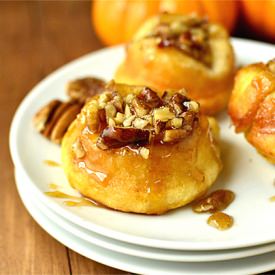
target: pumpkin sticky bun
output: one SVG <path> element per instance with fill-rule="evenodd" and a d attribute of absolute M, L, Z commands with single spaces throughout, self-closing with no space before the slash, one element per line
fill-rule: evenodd
<path fill-rule="evenodd" d="M 206 19 L 200 18 L 194 15 L 178 15 L 165 13 L 154 17 L 145 22 L 138 31 L 131 42 L 126 46 L 126 56 L 124 61 L 118 68 L 115 74 L 115 81 L 135 85 L 144 85 L 157 90 L 160 96 L 165 89 L 179 89 L 183 88 L 187 89 L 190 97 L 200 103 L 202 112 L 208 114 L 214 114 L 226 107 L 232 87 L 234 71 L 234 54 L 226 30 L 221 26 L 216 24 L 208 23 Z"/>
<path fill-rule="evenodd" d="M 108 207 L 122 211 L 129 212 L 152 214 L 159 214 L 184 205 L 203 195 L 214 182 L 221 169 L 221 163 L 219 151 L 217 144 L 218 127 L 214 119 L 209 119 L 199 113 L 199 104 L 189 99 L 184 90 L 163 93 L 161 97 L 153 90 L 144 86 L 131 86 L 110 82 L 103 93 L 92 98 L 84 107 L 65 135 L 62 142 L 62 156 L 65 172 L 71 185 L 82 194 Z"/>
<path fill-rule="evenodd" d="M 229 114 L 236 128 L 236 132 L 244 132 L 246 139 L 264 156 L 271 162 L 275 164 L 275 58 L 266 64 L 260 63 L 249 65 L 239 70 L 236 76 L 234 88 L 229 103 Z"/>

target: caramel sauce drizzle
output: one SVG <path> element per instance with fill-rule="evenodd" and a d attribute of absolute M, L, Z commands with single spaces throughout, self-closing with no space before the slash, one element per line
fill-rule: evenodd
<path fill-rule="evenodd" d="M 54 167 L 60 167 L 63 166 L 59 163 L 52 160 L 44 160 L 44 163 L 49 166 Z"/>
<path fill-rule="evenodd" d="M 226 214 L 226 213 L 221 212 L 217 212 L 213 214 L 208 218 L 207 223 L 208 224 L 211 226 L 220 230 L 225 230 L 231 228 L 233 224 L 233 217 Z"/>
<path fill-rule="evenodd" d="M 222 190 L 217 190 L 213 192 L 207 196 L 195 202 L 192 208 L 194 212 L 198 213 L 202 213 L 207 212 L 214 213 L 225 209 L 231 204 L 235 197 L 235 195 L 232 191 L 228 190 L 220 189 Z"/>
<path fill-rule="evenodd" d="M 93 206 L 102 207 L 100 204 L 92 200 L 82 196 L 83 197 L 74 196 L 67 194 L 58 190 L 56 190 L 59 186 L 54 183 L 50 183 L 49 186 L 50 189 L 54 189 L 56 191 L 52 191 L 44 192 L 44 194 L 50 197 L 58 198 L 63 199 L 70 199 L 63 202 L 66 206 L 72 207 L 77 206 Z"/>
<path fill-rule="evenodd" d="M 81 197 L 73 196 L 67 194 L 60 191 L 47 191 L 49 192 L 45 192 L 44 191 L 45 195 L 56 198 L 74 199 L 81 199 Z"/>
<path fill-rule="evenodd" d="M 235 197 L 235 195 L 231 190 L 226 190 L 220 189 L 222 190 L 217 190 L 213 192 L 207 196 L 195 202 L 192 208 L 194 212 L 199 213 L 214 213 L 207 219 L 207 224 L 215 228 L 220 230 L 224 230 L 228 229 L 232 226 L 234 221 L 232 217 L 225 213 L 221 212 L 223 210 L 227 208 L 231 204 Z M 275 202 L 275 195 L 274 200 Z"/>

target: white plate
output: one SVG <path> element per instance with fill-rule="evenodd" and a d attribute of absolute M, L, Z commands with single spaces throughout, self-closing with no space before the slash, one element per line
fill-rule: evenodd
<path fill-rule="evenodd" d="M 263 254 L 269 252 L 275 251 L 275 243 L 271 243 L 265 245 L 239 249 L 230 250 L 200 251 L 184 251 L 153 248 L 131 244 L 115 240 L 115 239 L 108 238 L 85 229 L 71 223 L 67 220 L 56 214 L 49 208 L 40 201 L 35 198 L 34 196 L 28 196 L 32 198 L 32 203 L 49 219 L 55 222 L 60 227 L 83 240 L 106 249 L 128 255 L 145 258 L 158 260 L 169 261 L 192 262 L 202 262 L 227 260 L 243 258 Z M 25 183 L 29 180 L 23 176 L 17 168 L 15 175 L 16 179 L 20 179 L 19 182 Z M 32 193 L 24 185 L 24 189 L 29 195 Z"/>
<path fill-rule="evenodd" d="M 272 183 L 275 175 L 273 166 L 266 162 L 245 140 L 242 135 L 236 135 L 225 114 L 220 116 L 224 167 L 223 171 L 213 189 L 226 188 L 233 190 L 236 194 L 236 201 L 225 211 L 234 217 L 236 224 L 229 230 L 221 232 L 207 225 L 206 220 L 208 216 L 203 214 L 199 215 L 194 214 L 188 206 L 184 207 L 161 216 L 150 216 L 130 214 L 95 207 L 85 208 L 71 208 L 64 206 L 60 200 L 56 200 L 46 196 L 42 193 L 48 190 L 48 183 L 68 184 L 62 171 L 45 165 L 43 161 L 47 159 L 60 160 L 60 148 L 49 142 L 36 132 L 32 126 L 32 118 L 35 112 L 52 98 L 64 97 L 64 87 L 68 80 L 85 75 L 97 75 L 110 79 L 116 67 L 123 57 L 123 51 L 121 47 L 114 47 L 87 55 L 63 67 L 49 76 L 34 88 L 21 104 L 17 111 L 12 124 L 10 136 L 10 149 L 15 166 L 20 169 L 29 180 L 29 186 L 36 197 L 58 214 L 76 224 L 87 229 L 112 238 L 140 245 L 170 249 L 191 250 L 208 250 L 237 248 L 251 246 L 275 241 L 275 219 L 270 218 L 275 215 L 275 203 L 269 202 L 269 197 L 275 194 L 275 189 Z M 275 47 L 263 43 L 234 39 L 233 43 L 239 64 L 244 64 L 261 60 L 266 61 L 275 56 Z"/>
<path fill-rule="evenodd" d="M 194 263 L 174 262 L 160 261 L 130 256 L 114 252 L 84 241 L 75 235 L 60 227 L 52 220 L 51 220 L 44 215 L 33 201 L 33 198 L 25 187 L 25 183 L 20 177 L 16 180 L 18 191 L 25 206 L 34 219 L 37 221 L 40 226 L 61 243 L 82 255 L 96 261 L 113 267 L 131 272 L 143 274 L 157 275 L 194 274 L 214 275 L 217 274 L 229 275 L 246 274 L 253 274 L 267 271 L 275 268 L 275 252 L 273 252 L 257 256 L 242 259 L 216 262 L 204 262 Z"/>

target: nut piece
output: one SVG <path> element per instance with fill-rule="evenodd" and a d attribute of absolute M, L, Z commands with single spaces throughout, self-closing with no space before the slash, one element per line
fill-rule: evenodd
<path fill-rule="evenodd" d="M 177 129 L 173 130 L 165 130 L 163 140 L 163 142 L 174 142 L 180 139 L 182 139 L 186 137 L 189 133 L 184 129 Z"/>
<path fill-rule="evenodd" d="M 149 153 L 150 153 L 149 149 L 145 147 L 141 147 L 139 151 L 140 155 L 145 159 L 148 159 L 149 157 Z"/>
<path fill-rule="evenodd" d="M 199 110 L 199 104 L 197 102 L 193 101 L 187 101 L 189 102 L 184 102 L 184 107 L 185 105 L 188 109 L 189 110 L 194 112 L 198 112 Z"/>
<path fill-rule="evenodd" d="M 68 106 L 68 107 L 58 118 L 56 122 L 53 126 L 50 136 L 50 139 L 55 143 L 60 144 L 63 137 L 68 128 L 71 123 L 76 117 L 77 115 L 80 111 L 82 106 L 79 104 L 74 104 L 70 106 Z"/>
<path fill-rule="evenodd" d="M 34 120 L 34 125 L 37 130 L 44 136 L 48 138 L 52 141 L 59 144 L 72 121 L 76 118 L 77 115 L 80 111 L 82 107 L 82 104 L 74 102 L 62 102 L 59 100 L 54 100 L 45 106 L 35 115 Z"/>
<path fill-rule="evenodd" d="M 144 104 L 144 102 L 136 97 L 132 100 L 132 105 L 134 109 L 135 114 L 139 117 L 141 117 L 147 115 L 150 111 L 149 107 Z"/>
<path fill-rule="evenodd" d="M 87 99 L 92 97 L 93 96 L 102 92 L 103 91 L 106 84 L 104 80 L 98 78 L 92 77 L 87 77 L 85 78 L 77 79 L 69 82 L 67 88 L 67 93 L 70 98 L 81 103 L 85 103 Z"/>
<path fill-rule="evenodd" d="M 149 122 L 145 120 L 140 118 L 136 118 L 133 122 L 133 126 L 138 129 L 142 129 L 146 127 L 149 123 Z"/>
<path fill-rule="evenodd" d="M 116 114 L 117 111 L 115 106 L 111 103 L 107 103 L 105 107 L 106 115 L 107 118 L 114 118 Z"/>
<path fill-rule="evenodd" d="M 59 100 L 53 100 L 50 102 L 41 109 L 35 115 L 33 119 L 33 122 L 35 127 L 38 132 L 43 132 L 45 129 L 47 122 L 48 122 L 55 111 L 62 102 Z"/>
<path fill-rule="evenodd" d="M 149 131 L 132 128 L 107 127 L 102 131 L 102 132 L 99 138 L 98 137 L 97 145 L 99 148 L 104 150 L 113 148 L 117 148 L 128 145 L 135 144 L 147 144 L 149 140 Z"/>
<path fill-rule="evenodd" d="M 84 157 L 86 153 L 79 138 L 73 143 L 72 148 L 72 149 L 76 157 L 79 159 Z"/>
<path fill-rule="evenodd" d="M 162 108 L 155 109 L 153 113 L 154 117 L 155 122 L 156 121 L 160 121 L 165 122 L 169 120 L 174 118 L 175 116 L 175 114 L 171 112 L 169 108 L 167 107 L 160 107 Z"/>
<path fill-rule="evenodd" d="M 117 112 L 116 117 L 114 119 L 117 125 L 118 124 L 122 124 L 124 120 L 125 116 L 123 113 Z"/>
<path fill-rule="evenodd" d="M 145 87 L 137 97 L 142 101 L 143 101 L 144 105 L 145 105 L 150 109 L 156 108 L 161 106 L 163 103 L 159 96 L 158 96 L 156 92 L 147 87 Z"/>
<path fill-rule="evenodd" d="M 133 115 L 127 118 L 123 121 L 123 126 L 125 127 L 129 127 L 132 123 L 132 122 L 136 117 L 137 116 Z"/>
<path fill-rule="evenodd" d="M 130 117 L 132 114 L 131 110 L 128 104 L 126 104 L 125 107 L 125 112 L 124 110 L 125 116 L 126 118 Z"/>
<path fill-rule="evenodd" d="M 183 119 L 181 118 L 173 118 L 171 121 L 171 126 L 174 128 L 181 128 L 183 123 Z"/>

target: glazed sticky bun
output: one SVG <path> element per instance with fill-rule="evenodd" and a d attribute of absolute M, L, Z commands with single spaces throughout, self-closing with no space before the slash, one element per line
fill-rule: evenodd
<path fill-rule="evenodd" d="M 229 104 L 229 114 L 236 128 L 236 132 L 243 132 L 247 140 L 264 156 L 271 162 L 275 164 L 275 58 L 266 64 L 260 63 L 249 65 L 239 70 L 236 77 L 234 87 Z"/>
<path fill-rule="evenodd" d="M 71 185 L 82 194 L 108 207 L 122 211 L 129 212 L 152 214 L 159 214 L 184 205 L 203 195 L 214 182 L 221 169 L 221 163 L 217 141 L 217 126 L 215 120 L 209 120 L 201 114 L 199 104 L 186 96 L 185 90 L 171 91 L 166 91 L 161 96 L 151 89 L 145 86 L 130 86 L 111 82 L 105 89 L 103 93 L 94 97 L 86 104 L 77 118 L 71 125 L 62 141 L 62 155 L 65 172 Z"/>
<path fill-rule="evenodd" d="M 202 112 L 208 114 L 214 114 L 226 107 L 232 87 L 234 71 L 234 53 L 227 32 L 222 26 L 207 22 L 206 19 L 191 15 L 161 14 L 150 19 L 144 23 L 126 48 L 126 58 L 116 71 L 115 78 L 117 82 L 125 83 L 133 85 L 144 85 L 157 90 L 160 96 L 165 89 L 176 89 L 187 88 L 190 97 L 200 103 Z"/>

